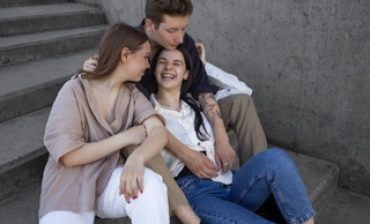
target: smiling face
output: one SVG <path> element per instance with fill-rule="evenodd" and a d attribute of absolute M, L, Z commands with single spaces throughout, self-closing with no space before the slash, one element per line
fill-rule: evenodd
<path fill-rule="evenodd" d="M 150 40 L 166 49 L 171 50 L 176 49 L 176 47 L 182 43 L 184 39 L 186 29 L 189 23 L 190 16 L 173 16 L 163 15 L 163 21 L 156 27 L 154 23 L 150 19 L 146 19 L 146 27 L 145 25 L 146 32 Z"/>
<path fill-rule="evenodd" d="M 176 50 L 163 50 L 159 55 L 155 71 L 155 75 L 158 86 L 158 90 L 177 91 L 181 91 L 182 82 L 188 78 L 189 72 L 186 67 L 185 60 L 183 55 L 180 51 Z"/>
<path fill-rule="evenodd" d="M 132 53 L 127 53 L 123 52 L 122 55 L 123 59 L 122 60 L 127 62 L 125 64 L 127 65 L 128 73 L 130 76 L 128 81 L 138 82 L 141 78 L 146 70 L 150 67 L 149 60 L 150 55 L 151 51 L 150 50 L 150 46 L 148 42 L 146 42 L 140 46 L 139 50 L 136 51 Z"/>

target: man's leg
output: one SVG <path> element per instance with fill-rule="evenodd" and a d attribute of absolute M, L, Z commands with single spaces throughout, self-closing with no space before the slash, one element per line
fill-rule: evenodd
<path fill-rule="evenodd" d="M 256 111 L 255 106 L 253 100 L 250 96 L 243 94 L 238 94 L 227 97 L 218 101 L 221 111 L 225 126 L 228 129 L 233 129 L 237 135 L 238 145 L 238 152 L 240 163 L 241 165 L 253 155 L 266 149 L 267 147 L 267 142 L 265 134 Z"/>
<path fill-rule="evenodd" d="M 182 206 L 188 206 L 189 204 L 185 196 L 182 191 L 178 186 L 171 174 L 162 157 L 159 153 L 149 161 L 148 161 L 146 165 L 151 169 L 157 173 L 162 176 L 163 180 L 167 187 L 168 198 L 169 202 L 169 210 L 171 215 L 173 215 L 175 211 L 176 210 L 180 208 Z M 125 149 L 122 153 L 124 157 L 126 157 L 138 146 L 129 146 L 125 148 Z"/>

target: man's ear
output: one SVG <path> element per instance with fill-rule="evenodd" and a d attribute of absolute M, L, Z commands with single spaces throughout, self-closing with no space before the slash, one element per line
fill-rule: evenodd
<path fill-rule="evenodd" d="M 121 51 L 121 61 L 123 62 L 127 62 L 128 58 L 128 55 L 132 52 L 126 47 L 124 47 Z"/>
<path fill-rule="evenodd" d="M 189 70 L 185 70 L 187 71 L 185 72 L 183 80 L 187 80 L 189 75 Z"/>
<path fill-rule="evenodd" d="M 147 18 L 144 20 L 144 22 L 145 30 L 151 32 L 155 30 L 155 24 L 151 19 Z"/>

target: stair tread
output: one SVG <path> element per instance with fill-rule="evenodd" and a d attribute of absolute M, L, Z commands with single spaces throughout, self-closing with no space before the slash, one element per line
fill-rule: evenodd
<path fill-rule="evenodd" d="M 9 37 L 0 37 L 0 50 L 4 50 L 14 48 L 18 48 L 24 46 L 28 46 L 40 43 L 49 42 L 53 40 L 63 39 L 72 37 L 77 36 L 83 36 L 91 34 L 98 32 L 102 32 L 106 30 L 108 26 L 106 25 L 100 25 L 96 26 L 92 26 L 80 28 L 69 29 L 52 31 L 48 31 L 36 33 L 20 35 Z"/>
<path fill-rule="evenodd" d="M 91 13 L 98 12 L 102 12 L 99 9 L 91 6 L 83 5 L 75 3 L 61 3 L 59 4 L 42 5 L 32 6 L 15 7 L 9 8 L 0 8 L 0 20 L 5 20 L 18 19 L 16 20 L 24 19 L 29 17 L 42 16 L 54 16 L 60 14 L 68 14 L 72 13 L 91 12 Z"/>
<path fill-rule="evenodd" d="M 0 139 L 1 143 L 0 150 L 0 173 L 7 171 L 20 164 L 26 161 L 28 161 L 46 152 L 43 146 L 43 135 L 46 122 L 49 112 L 49 108 L 44 109 L 31 113 L 0 123 Z"/>
<path fill-rule="evenodd" d="M 9 97 L 9 95 L 21 91 L 56 80 L 69 77 L 80 68 L 85 60 L 91 56 L 94 51 L 93 49 L 88 50 L 77 53 L 55 58 L 36 61 L 23 64 L 0 68 L 0 99 L 3 97 Z"/>
<path fill-rule="evenodd" d="M 329 185 L 334 181 L 336 182 L 339 174 L 339 168 L 335 164 L 322 160 L 301 154 L 292 152 L 287 150 L 288 153 L 294 161 L 297 166 L 300 173 L 302 177 L 308 193 L 314 205 L 319 202 L 321 196 Z"/>

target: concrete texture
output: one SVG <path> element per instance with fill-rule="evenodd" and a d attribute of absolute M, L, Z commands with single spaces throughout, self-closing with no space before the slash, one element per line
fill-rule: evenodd
<path fill-rule="evenodd" d="M 38 110 L 51 105 L 62 84 L 71 77 L 72 74 L 82 67 L 83 62 L 93 54 L 95 50 L 89 50 L 81 52 L 51 59 L 46 59 L 19 65 L 2 68 L 0 68 L 0 121 L 2 121 L 13 118 L 22 114 Z M 31 79 L 25 77 L 33 77 Z"/>
<path fill-rule="evenodd" d="M 323 0 L 295 1 L 289 0 L 252 0 L 246 1 L 194 0 L 195 8 L 189 31 L 193 36 L 205 42 L 210 61 L 230 72 L 236 74 L 254 89 L 254 99 L 269 140 L 275 144 L 290 148 L 302 153 L 333 162 L 341 168 L 340 185 L 350 190 L 370 195 L 370 154 L 368 148 L 370 144 L 370 103 L 369 99 L 370 79 L 370 1 L 364 0 L 351 1 Z M 110 5 L 104 4 L 109 22 L 120 20 L 127 21 L 132 25 L 140 22 L 145 0 L 137 1 L 124 1 L 112 0 Z"/>
<path fill-rule="evenodd" d="M 51 31 L 22 35 L 11 37 L 0 38 L 0 66 L 7 66 L 29 61 L 52 57 L 58 55 L 89 49 L 96 46 L 102 34 L 103 34 L 107 27 L 106 25 L 98 25 L 100 26 L 95 26 L 71 29 L 67 30 Z"/>
<path fill-rule="evenodd" d="M 102 24 L 106 23 L 104 12 L 98 8 L 72 3 L 65 3 L 63 4 L 54 4 L 35 6 L 20 7 L 4 8 L 0 8 L 0 36 L 4 36 L 28 33 L 72 28 Z"/>
<path fill-rule="evenodd" d="M 370 217 L 370 197 L 354 193 L 341 188 L 338 188 L 333 197 L 328 201 L 323 209 L 319 214 L 316 219 L 318 224 L 362 224 L 369 223 Z"/>
<path fill-rule="evenodd" d="M 13 7 L 29 5 L 42 4 L 51 4 L 58 3 L 67 2 L 70 0 L 0 0 L 0 7 Z"/>
<path fill-rule="evenodd" d="M 1 144 L 0 149 L 0 173 L 5 172 L 23 163 L 41 155 L 46 153 L 43 143 L 43 136 L 45 127 L 49 112 L 49 108 L 18 117 L 14 119 L 3 122 L 0 125 L 0 140 Z M 14 133 L 17 133 L 15 138 Z"/>
<path fill-rule="evenodd" d="M 321 160 L 300 154 L 289 151 L 287 151 L 291 157 L 294 161 L 302 177 L 308 193 L 315 209 L 318 211 L 323 208 L 323 204 L 331 197 L 336 189 L 338 182 L 339 172 L 339 168 L 332 163 Z"/>

